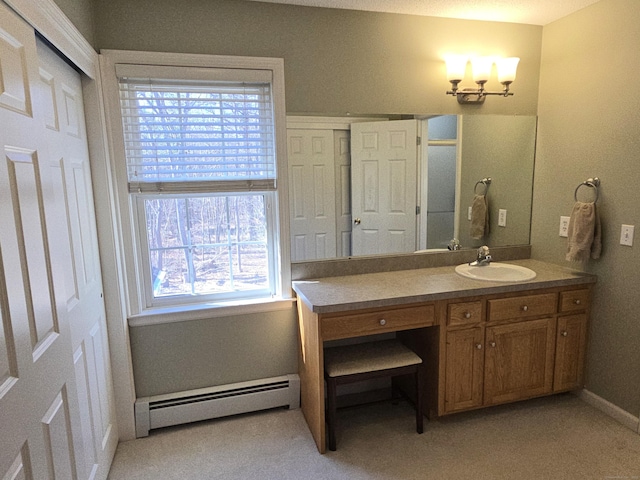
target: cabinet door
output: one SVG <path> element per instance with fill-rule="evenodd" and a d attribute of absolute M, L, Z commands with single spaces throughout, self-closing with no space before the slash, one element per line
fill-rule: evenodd
<path fill-rule="evenodd" d="M 445 388 L 445 404 L 444 409 L 445 413 L 482 406 L 482 386 L 484 365 L 483 330 L 482 326 L 468 329 L 447 332 L 446 343 Z"/>
<path fill-rule="evenodd" d="M 587 314 L 577 314 L 575 315 L 562 316 L 558 318 L 558 323 L 556 351 L 556 359 L 554 377 L 554 391 L 558 391 L 569 390 L 583 387 L 583 382 L 584 362 L 586 346 Z"/>
<path fill-rule="evenodd" d="M 553 371 L 555 347 L 555 318 L 542 319 L 490 327 L 486 330 L 486 346 L 484 390 L 485 405 L 498 404 L 551 393 L 553 384 Z"/>

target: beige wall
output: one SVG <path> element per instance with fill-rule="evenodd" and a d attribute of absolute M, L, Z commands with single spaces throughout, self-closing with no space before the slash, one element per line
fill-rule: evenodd
<path fill-rule="evenodd" d="M 636 246 L 619 246 L 621 224 L 634 224 L 640 228 L 640 92 L 636 87 L 640 82 L 640 58 L 637 49 L 640 44 L 640 2 L 636 0 L 604 0 L 544 28 L 540 85 L 539 121 L 533 207 L 532 234 L 532 257 L 568 266 L 575 266 L 564 260 L 566 241 L 558 236 L 559 216 L 570 215 L 576 186 L 588 177 L 599 176 L 602 181 L 598 205 L 602 220 L 604 238 L 602 259 L 588 263 L 583 269 L 598 275 L 590 335 L 588 362 L 587 388 L 635 416 L 640 412 L 640 324 L 635 301 L 640 298 L 640 231 L 635 233 Z"/>
<path fill-rule="evenodd" d="M 99 0 L 97 4 L 97 46 L 102 49 L 125 49 L 215 54 L 282 57 L 285 61 L 287 113 L 361 114 L 366 113 L 458 113 L 463 111 L 454 99 L 443 94 L 449 88 L 441 55 L 447 52 L 489 54 L 521 57 L 517 80 L 513 84 L 515 96 L 506 100 L 492 98 L 480 109 L 468 106 L 463 112 L 470 112 L 536 115 L 537 111 L 538 79 L 542 28 L 538 26 L 458 20 L 293 6 L 235 0 Z M 492 89 L 501 86 L 493 78 Z M 470 76 L 465 85 L 473 86 Z"/>
<path fill-rule="evenodd" d="M 96 48 L 94 30 L 94 0 L 54 0 L 59 7 L 85 38 L 94 48 Z"/>
<path fill-rule="evenodd" d="M 201 320 L 131 328 L 131 341 L 136 393 L 139 397 L 232 383 L 248 380 L 273 377 L 297 372 L 297 324 L 295 308 L 285 311 Z"/>

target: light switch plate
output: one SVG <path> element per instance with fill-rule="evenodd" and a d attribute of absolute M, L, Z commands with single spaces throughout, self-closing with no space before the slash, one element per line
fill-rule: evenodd
<path fill-rule="evenodd" d="M 560 223 L 559 236 L 564 237 L 568 237 L 568 229 L 570 217 L 566 216 L 561 216 L 560 219 Z"/>
<path fill-rule="evenodd" d="M 468 218 L 469 222 L 471 220 L 472 212 L 472 208 L 470 205 L 468 208 Z"/>
<path fill-rule="evenodd" d="M 507 210 L 505 209 L 499 209 L 498 224 L 498 226 L 505 227 L 506 227 Z"/>
<path fill-rule="evenodd" d="M 623 224 L 621 228 L 621 232 L 620 243 L 622 245 L 629 246 L 633 246 L 634 226 L 632 225 L 627 225 Z"/>

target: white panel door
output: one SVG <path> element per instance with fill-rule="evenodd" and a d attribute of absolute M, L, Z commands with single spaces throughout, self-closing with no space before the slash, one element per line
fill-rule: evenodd
<path fill-rule="evenodd" d="M 336 201 L 337 257 L 351 256 L 352 231 L 351 198 L 351 164 L 350 141 L 350 132 L 347 130 L 334 130 L 334 149 L 335 171 Z"/>
<path fill-rule="evenodd" d="M 299 261 L 336 257 L 335 181 L 334 176 L 334 143 L 332 130 L 315 130 L 291 129 L 287 131 L 289 174 L 289 188 L 291 220 L 291 261 Z"/>
<path fill-rule="evenodd" d="M 403 120 L 399 121 L 355 123 L 351 125 L 351 176 L 353 229 L 352 234 L 352 255 L 412 252 L 416 250 L 417 136 L 417 120 Z"/>
<path fill-rule="evenodd" d="M 115 428 L 111 428 L 110 389 L 106 342 L 102 337 L 104 316 L 99 284 L 100 274 L 91 213 L 92 203 L 85 144 L 83 156 L 73 149 L 65 150 L 69 134 L 78 138 L 83 136 L 82 107 L 76 84 L 61 75 L 45 61 L 39 63 L 34 30 L 4 6 L 0 4 L 0 182 L 0 433 L 0 478 L 72 479 L 79 478 L 105 478 L 115 446 Z M 83 314 L 74 315 L 74 310 L 82 305 Z M 91 320 L 77 320 L 83 315 Z M 76 185 L 69 179 L 75 175 Z"/>
<path fill-rule="evenodd" d="M 113 424 L 115 417 L 103 296 L 94 210 L 80 75 L 41 42 L 37 41 L 37 48 L 42 89 L 39 104 L 45 112 L 45 127 L 43 135 L 47 146 L 47 154 L 55 201 L 50 213 L 56 222 L 49 227 L 59 247 L 54 266 L 60 280 L 59 294 L 62 298 L 71 333 L 71 344 L 77 392 L 77 405 L 82 438 L 75 444 L 79 478 L 105 478 L 117 443 L 117 432 Z"/>

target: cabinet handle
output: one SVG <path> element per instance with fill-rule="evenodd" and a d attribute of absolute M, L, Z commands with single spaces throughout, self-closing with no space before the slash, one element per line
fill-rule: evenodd
<path fill-rule="evenodd" d="M 575 301 L 574 299 L 574 303 L 575 305 L 579 305 L 581 304 L 581 300 L 580 299 L 576 299 Z"/>
<path fill-rule="evenodd" d="M 496 347 L 496 342 L 493 341 L 489 343 L 490 346 L 494 348 Z"/>
<path fill-rule="evenodd" d="M 471 318 L 471 313 L 467 311 L 467 312 L 464 313 L 464 317 L 467 319 Z"/>
<path fill-rule="evenodd" d="M 566 331 L 562 331 L 561 334 L 561 336 L 566 337 L 568 336 L 568 332 Z"/>
<path fill-rule="evenodd" d="M 384 319 L 380 319 L 379 324 L 382 326 L 386 325 L 386 320 Z"/>
<path fill-rule="evenodd" d="M 526 312 L 527 310 L 528 312 L 528 307 L 529 306 L 526 305 L 522 306 L 522 310 Z"/>
<path fill-rule="evenodd" d="M 477 345 L 476 343 L 476 349 L 480 350 L 481 348 L 482 350 L 482 344 L 478 343 Z"/>

